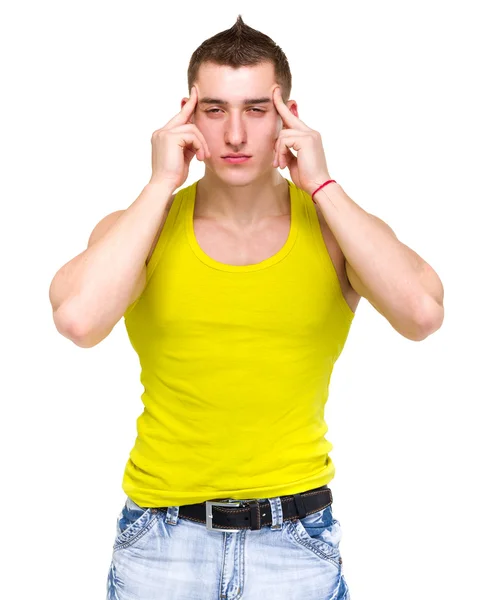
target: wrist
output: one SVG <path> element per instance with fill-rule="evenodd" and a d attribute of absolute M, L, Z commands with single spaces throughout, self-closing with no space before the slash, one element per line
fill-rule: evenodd
<path fill-rule="evenodd" d="M 172 194 L 176 190 L 178 186 L 173 182 L 164 179 L 160 180 L 156 180 L 150 179 L 150 180 L 145 187 L 149 189 L 159 190 L 161 192 L 166 192 Z"/>
<path fill-rule="evenodd" d="M 314 182 L 309 185 L 307 190 L 308 194 L 312 196 L 315 191 L 325 183 L 333 178 L 328 174 L 325 175 L 317 178 Z M 327 184 L 330 185 L 332 184 Z"/>

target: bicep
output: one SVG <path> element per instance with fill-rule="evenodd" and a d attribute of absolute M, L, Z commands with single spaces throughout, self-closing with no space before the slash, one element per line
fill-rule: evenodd
<path fill-rule="evenodd" d="M 109 214 L 100 220 L 94 228 L 91 233 L 88 241 L 87 248 L 88 248 L 97 241 L 104 236 L 111 227 L 117 220 L 126 210 L 119 210 Z"/>

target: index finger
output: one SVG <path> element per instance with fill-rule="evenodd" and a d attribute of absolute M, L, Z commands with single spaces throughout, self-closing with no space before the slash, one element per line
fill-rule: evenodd
<path fill-rule="evenodd" d="M 165 126 L 165 128 L 170 128 L 186 124 L 188 123 L 190 118 L 194 112 L 197 104 L 198 97 L 196 88 L 193 84 L 191 91 L 190 96 L 188 100 L 184 105 L 179 113 L 172 118 Z"/>
<path fill-rule="evenodd" d="M 282 119 L 284 124 L 289 128 L 294 129 L 304 129 L 305 127 L 304 123 L 290 111 L 286 105 L 283 101 L 280 87 L 276 87 L 273 91 L 273 100 L 276 108 Z"/>

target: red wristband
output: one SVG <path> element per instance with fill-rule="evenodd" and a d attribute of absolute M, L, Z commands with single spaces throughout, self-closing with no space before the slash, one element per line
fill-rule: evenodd
<path fill-rule="evenodd" d="M 329 180 L 328 180 L 321 185 L 312 193 L 311 197 L 313 202 L 314 202 L 314 194 L 320 190 L 321 189 L 328 184 L 332 182 L 336 182 L 336 180 L 331 179 Z"/>

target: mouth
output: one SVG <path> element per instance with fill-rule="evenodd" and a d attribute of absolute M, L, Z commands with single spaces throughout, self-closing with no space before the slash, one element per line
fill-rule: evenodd
<path fill-rule="evenodd" d="M 226 156 L 222 157 L 226 162 L 234 164 L 241 163 L 245 162 L 251 158 L 251 156 L 243 155 L 228 155 L 230 156 Z"/>

